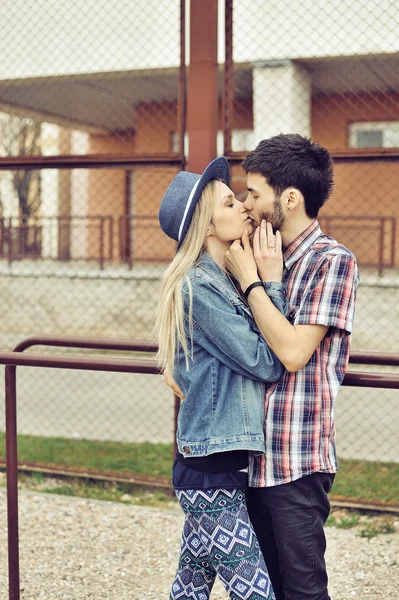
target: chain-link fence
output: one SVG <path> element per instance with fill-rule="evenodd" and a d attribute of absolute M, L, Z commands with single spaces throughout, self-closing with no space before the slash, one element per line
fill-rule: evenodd
<path fill-rule="evenodd" d="M 115 1 L 27 2 L 6 1 L 0 5 L 1 35 L 0 110 L 0 258 L 2 305 L 0 346 L 8 350 L 25 337 L 39 333 L 139 338 L 151 338 L 160 275 L 166 262 L 173 256 L 175 245 L 158 230 L 157 211 L 164 191 L 183 164 L 183 151 L 185 108 L 184 8 L 178 0 Z M 173 397 L 161 384 L 160 378 L 136 375 L 20 369 L 18 377 L 19 433 L 26 435 L 137 442 L 145 441 L 173 443 Z"/>
<path fill-rule="evenodd" d="M 165 264 L 173 255 L 176 245 L 160 232 L 157 217 L 158 207 L 164 191 L 180 167 L 178 163 L 162 166 L 148 158 L 146 164 L 126 169 L 108 168 L 20 170 L 16 173 L 33 174 L 40 183 L 41 207 L 47 202 L 47 213 L 26 217 L 18 216 L 18 209 L 1 219 L 0 268 L 2 284 L 3 309 L 1 313 L 0 342 L 3 349 L 9 349 L 24 338 L 38 333 L 138 338 L 151 338 L 160 279 Z M 148 440 L 169 443 L 173 442 L 173 397 L 161 384 L 160 378 L 135 375 L 102 374 L 21 369 L 19 376 L 19 433 L 27 435 L 100 439 L 136 442 Z M 9 200 L 18 202 L 18 192 L 12 188 L 15 171 L 1 171 L 1 178 L 10 193 Z M 62 216 L 58 211 L 64 198 L 69 206 Z M 146 198 L 145 202 L 138 204 L 135 198 Z M 97 416 L 92 420 L 93 409 Z"/>
<path fill-rule="evenodd" d="M 69 2 L 2 0 L 0 14 L 3 27 L 0 42 L 0 207 L 1 347 L 7 350 L 29 335 L 42 334 L 151 338 L 160 277 L 176 246 L 159 231 L 157 213 L 164 190 L 190 154 L 185 133 L 186 104 L 191 101 L 186 84 L 186 31 L 196 29 L 184 0 L 158 0 Z M 226 153 L 232 166 L 232 185 L 239 198 L 245 195 L 245 176 L 239 162 L 260 139 L 282 132 L 300 132 L 330 149 L 335 165 L 335 190 L 319 216 L 323 229 L 355 252 L 361 271 L 353 349 L 399 351 L 399 234 L 399 210 L 395 195 L 399 174 L 399 9 L 392 2 L 340 1 L 321 2 L 228 0 L 219 2 L 219 63 L 220 129 L 218 133 L 218 153 Z M 157 377 L 21 369 L 18 382 L 19 433 L 40 436 L 172 443 L 173 401 Z M 397 392 L 346 388 L 339 395 L 337 421 L 339 454 L 343 457 L 397 462 L 399 406 Z M 188 140 L 194 125 L 188 123 Z"/>
<path fill-rule="evenodd" d="M 227 0 L 225 17 L 226 52 L 224 99 L 224 150 L 233 164 L 233 186 L 237 194 L 245 197 L 245 174 L 239 165 L 242 159 L 260 140 L 279 133 L 299 132 L 328 148 L 334 159 L 335 187 L 332 196 L 320 212 L 320 224 L 326 233 L 336 238 L 355 253 L 360 267 L 361 283 L 358 294 L 352 349 L 399 352 L 399 269 L 399 206 L 392 194 L 399 182 L 399 7 L 391 2 L 349 2 L 334 0 L 327 3 L 304 1 L 236 2 Z M 398 437 L 399 404 L 398 392 L 342 388 L 337 405 L 338 452 L 341 457 L 398 462 Z"/>

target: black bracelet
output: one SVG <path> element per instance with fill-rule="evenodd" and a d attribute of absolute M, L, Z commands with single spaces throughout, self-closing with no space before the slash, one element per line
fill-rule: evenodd
<path fill-rule="evenodd" d="M 247 287 L 244 293 L 244 296 L 246 300 L 248 300 L 248 296 L 250 292 L 251 292 L 253 288 L 261 286 L 263 287 L 263 282 L 261 281 L 255 281 Z"/>

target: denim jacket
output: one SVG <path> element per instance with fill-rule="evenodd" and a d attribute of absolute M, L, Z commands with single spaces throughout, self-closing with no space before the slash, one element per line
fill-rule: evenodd
<path fill-rule="evenodd" d="M 283 366 L 262 337 L 252 317 L 250 310 L 228 277 L 209 255 L 204 252 L 197 266 L 189 270 L 188 277 L 192 290 L 192 312 L 193 326 L 191 339 L 188 324 L 189 301 L 187 280 L 182 286 L 188 347 L 192 353 L 187 371 L 183 350 L 179 347 L 176 354 L 174 378 L 186 396 L 179 410 L 177 438 L 178 449 L 185 457 L 204 456 L 217 452 L 243 449 L 263 452 L 265 444 L 263 431 L 265 383 L 277 381 L 283 374 Z M 264 283 L 265 290 L 277 308 L 286 316 L 288 310 L 284 285 L 280 283 Z"/>

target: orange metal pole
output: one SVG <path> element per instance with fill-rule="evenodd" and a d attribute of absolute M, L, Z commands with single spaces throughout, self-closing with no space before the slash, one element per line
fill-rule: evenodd
<path fill-rule="evenodd" d="M 216 141 L 218 125 L 218 66 L 217 62 L 218 14 L 218 0 L 190 0 L 190 62 L 188 76 L 187 114 L 187 126 L 189 138 L 189 155 L 186 170 L 193 172 L 200 173 L 210 161 L 216 157 Z"/>
<path fill-rule="evenodd" d="M 222 103 L 224 148 L 223 152 L 225 156 L 232 152 L 232 118 L 234 110 L 234 73 L 233 50 L 233 0 L 225 0 L 225 57 L 224 74 L 223 97 Z"/>

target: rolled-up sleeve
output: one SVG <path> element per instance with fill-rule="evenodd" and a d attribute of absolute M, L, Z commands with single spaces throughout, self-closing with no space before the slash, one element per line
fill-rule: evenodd
<path fill-rule="evenodd" d="M 287 300 L 286 288 L 284 284 L 280 282 L 263 282 L 264 288 L 267 294 L 274 305 L 283 315 L 287 317 L 289 313 L 289 304 Z"/>

